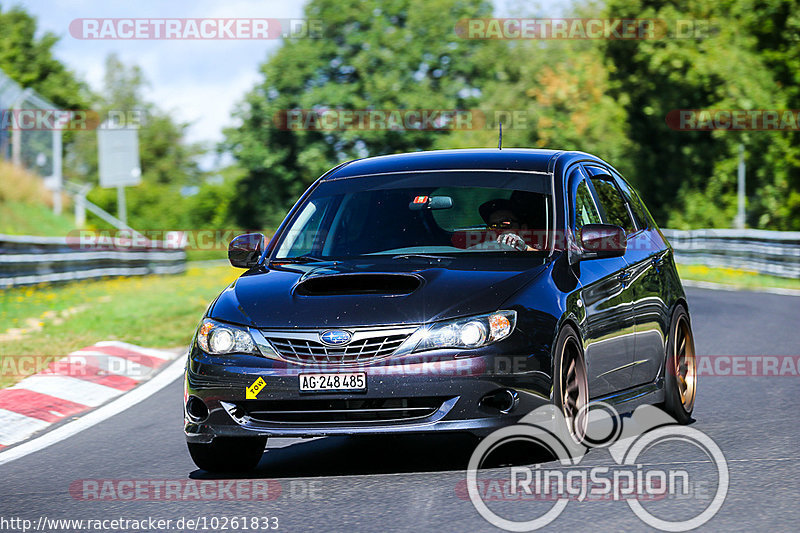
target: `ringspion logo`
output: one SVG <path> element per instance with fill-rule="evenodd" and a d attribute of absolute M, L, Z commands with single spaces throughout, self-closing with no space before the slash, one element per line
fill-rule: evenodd
<path fill-rule="evenodd" d="M 729 471 L 727 461 L 719 446 L 707 435 L 696 428 L 675 425 L 674 420 L 658 408 L 649 405 L 641 406 L 624 422 L 612 405 L 597 402 L 583 408 L 576 417 L 587 421 L 585 437 L 579 443 L 568 428 L 568 423 L 559 409 L 552 405 L 545 405 L 529 413 L 516 424 L 496 430 L 480 442 L 470 458 L 466 476 L 466 490 L 463 482 L 456 486 L 456 496 L 470 500 L 480 515 L 493 526 L 509 531 L 532 531 L 545 527 L 557 519 L 572 501 L 620 501 L 626 503 L 633 513 L 648 526 L 664 531 L 688 531 L 707 523 L 722 507 L 729 488 Z M 515 466 L 487 471 L 483 479 L 478 479 L 478 473 L 492 453 L 500 447 L 513 442 L 526 442 L 548 451 L 559 463 L 555 466 Z M 665 445 L 693 449 L 706 459 L 712 468 L 697 474 L 680 464 L 650 464 L 643 458 L 651 450 Z M 612 467 L 581 464 L 589 449 L 606 450 L 614 462 Z M 497 506 L 493 502 L 515 503 L 524 506 L 528 512 L 522 521 L 511 505 Z M 697 504 L 688 512 L 680 501 L 691 497 Z M 664 512 L 671 507 L 680 506 L 681 513 Z M 714 490 L 705 490 L 713 484 Z"/>

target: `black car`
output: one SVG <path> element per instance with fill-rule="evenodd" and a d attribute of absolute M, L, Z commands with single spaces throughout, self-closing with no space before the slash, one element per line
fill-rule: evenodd
<path fill-rule="evenodd" d="M 261 234 L 240 235 L 229 244 L 230 262 L 248 270 L 212 302 L 191 346 L 185 382 L 185 433 L 194 462 L 204 470 L 243 470 L 257 465 L 268 437 L 447 432 L 467 432 L 480 437 L 512 423 L 542 404 L 552 403 L 561 409 L 577 442 L 584 436 L 584 407 L 599 400 L 626 411 L 644 403 L 659 404 L 682 424 L 690 420 L 695 396 L 695 357 L 687 303 L 669 245 L 635 191 L 611 165 L 587 153 L 546 150 L 499 149 L 437 151 L 374 157 L 342 164 L 320 177 L 303 195 L 268 242 Z"/>

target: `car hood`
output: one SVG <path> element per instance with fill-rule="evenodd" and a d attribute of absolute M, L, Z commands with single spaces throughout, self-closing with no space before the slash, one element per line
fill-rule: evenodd
<path fill-rule="evenodd" d="M 210 318 L 262 328 L 324 328 L 423 323 L 431 321 L 494 311 L 523 286 L 533 280 L 546 268 L 545 262 L 537 263 L 526 262 L 521 269 L 471 268 L 458 269 L 448 265 L 446 269 L 436 265 L 388 264 L 334 264 L 290 265 L 245 273 L 221 294 L 208 312 Z M 366 292 L 352 289 L 365 286 Z M 388 290 L 380 290 L 382 285 Z"/>

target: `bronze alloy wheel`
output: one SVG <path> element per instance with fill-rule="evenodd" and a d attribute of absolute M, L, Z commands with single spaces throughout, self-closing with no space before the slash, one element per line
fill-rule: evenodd
<path fill-rule="evenodd" d="M 562 412 L 566 420 L 569 432 L 576 443 L 581 443 L 585 439 L 587 426 L 586 407 L 588 400 L 588 389 L 586 369 L 583 360 L 578 342 L 574 335 L 569 335 L 563 345 L 561 356 L 560 389 L 561 396 L 560 400 Z"/>
<path fill-rule="evenodd" d="M 691 329 L 685 315 L 681 315 L 678 320 L 675 327 L 672 360 L 674 364 L 672 370 L 676 378 L 676 383 L 681 404 L 687 413 L 691 413 L 694 405 L 696 386 L 696 360 Z"/>

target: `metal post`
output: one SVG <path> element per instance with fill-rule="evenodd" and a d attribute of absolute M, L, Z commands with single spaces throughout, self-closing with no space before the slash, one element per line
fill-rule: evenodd
<path fill-rule="evenodd" d="M 21 166 L 22 162 L 21 151 L 22 142 L 21 137 L 22 132 L 19 122 L 19 112 L 22 108 L 21 106 L 24 101 L 31 93 L 31 89 L 27 88 L 21 93 L 12 105 L 12 109 L 15 114 L 11 132 L 12 163 L 16 166 Z"/>
<path fill-rule="evenodd" d="M 11 132 L 11 160 L 14 166 L 21 167 L 21 131 L 18 122 L 18 115 L 15 119 L 15 123 L 12 125 Z M 16 104 L 12 112 L 17 113 L 19 110 L 18 104 Z"/>
<path fill-rule="evenodd" d="M 744 229 L 745 225 L 745 172 L 744 149 L 744 145 L 740 143 L 739 148 L 738 179 L 738 206 L 736 220 L 736 229 Z"/>
<path fill-rule="evenodd" d="M 56 126 L 52 133 L 53 137 L 52 142 L 52 167 L 53 189 L 53 210 L 56 215 L 62 214 L 62 189 L 63 185 L 62 166 L 62 130 Z"/>
<path fill-rule="evenodd" d="M 118 193 L 117 198 L 118 204 L 118 208 L 117 215 L 121 222 L 125 225 L 127 225 L 127 217 L 126 208 L 125 193 L 124 186 L 117 186 Z"/>
<path fill-rule="evenodd" d="M 80 229 L 85 227 L 86 223 L 86 215 L 85 194 L 78 193 L 74 196 L 74 200 L 75 222 L 76 227 Z"/>

